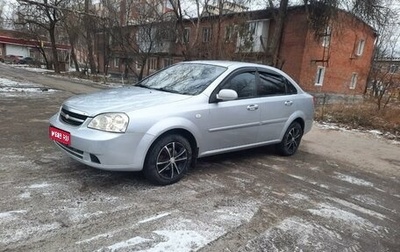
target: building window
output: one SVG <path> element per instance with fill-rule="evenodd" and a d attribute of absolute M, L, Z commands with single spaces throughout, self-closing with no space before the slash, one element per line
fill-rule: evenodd
<path fill-rule="evenodd" d="M 202 42 L 210 42 L 211 40 L 211 28 L 209 27 L 203 27 L 202 32 Z"/>
<path fill-rule="evenodd" d="M 169 58 L 164 58 L 163 62 L 163 66 L 165 67 L 169 66 L 173 64 L 173 59 Z"/>
<path fill-rule="evenodd" d="M 399 67 L 399 65 L 390 65 L 389 68 L 389 73 L 396 73 L 398 71 Z"/>
<path fill-rule="evenodd" d="M 330 46 L 331 34 L 331 28 L 328 26 L 325 30 L 323 35 L 322 38 L 322 46 L 324 47 L 328 47 Z"/>
<path fill-rule="evenodd" d="M 119 58 L 115 57 L 113 61 L 114 61 L 114 66 L 115 68 L 119 67 Z"/>
<path fill-rule="evenodd" d="M 228 41 L 232 41 L 232 37 L 234 32 L 234 26 L 228 25 L 230 26 L 226 26 L 225 29 L 225 41 L 230 42 Z"/>
<path fill-rule="evenodd" d="M 268 45 L 268 37 L 269 27 L 270 23 L 269 20 L 259 20 L 255 21 L 250 21 L 246 23 L 239 26 L 238 29 L 238 36 L 236 48 L 236 52 L 264 52 Z"/>
<path fill-rule="evenodd" d="M 315 85 L 320 86 L 324 85 L 323 84 L 325 71 L 325 67 L 319 66 L 318 65 L 315 81 Z"/>
<path fill-rule="evenodd" d="M 351 79 L 350 85 L 349 88 L 351 89 L 355 89 L 357 82 L 357 77 L 358 77 L 357 73 L 353 73 Z"/>
<path fill-rule="evenodd" d="M 364 48 L 365 44 L 365 40 L 363 39 L 359 40 L 359 41 L 358 45 L 356 49 L 356 54 L 357 56 L 361 56 L 363 53 Z"/>
<path fill-rule="evenodd" d="M 156 70 L 157 68 L 157 59 L 155 58 L 150 58 L 149 61 L 149 69 L 152 70 Z"/>
<path fill-rule="evenodd" d="M 140 61 L 138 59 L 136 62 L 136 69 L 140 71 L 142 67 L 142 65 Z"/>
<path fill-rule="evenodd" d="M 187 44 L 188 42 L 189 44 L 190 34 L 190 28 L 184 28 L 182 36 L 182 39 L 183 43 Z"/>

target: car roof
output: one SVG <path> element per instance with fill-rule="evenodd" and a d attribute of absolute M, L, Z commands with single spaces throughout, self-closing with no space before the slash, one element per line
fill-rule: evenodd
<path fill-rule="evenodd" d="M 268 69 L 281 74 L 286 75 L 283 71 L 274 67 L 267 65 L 260 64 L 256 63 L 244 62 L 235 61 L 215 60 L 197 60 L 193 61 L 185 61 L 180 63 L 190 63 L 205 64 L 219 66 L 228 68 L 232 70 L 239 68 L 246 67 L 252 67 L 259 68 Z"/>
<path fill-rule="evenodd" d="M 254 63 L 244 62 L 234 61 L 216 60 L 197 60 L 195 61 L 191 61 L 181 62 L 184 63 L 194 63 L 207 64 L 220 66 L 227 67 L 233 67 L 235 68 L 248 66 L 259 67 L 266 67 L 268 66 Z"/>

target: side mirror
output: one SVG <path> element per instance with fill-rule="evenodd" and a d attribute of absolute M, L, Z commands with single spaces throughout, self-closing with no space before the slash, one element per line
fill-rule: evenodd
<path fill-rule="evenodd" d="M 216 96 L 217 99 L 221 101 L 227 101 L 234 100 L 238 98 L 238 95 L 236 91 L 231 89 L 223 89 L 219 91 L 219 92 Z"/>

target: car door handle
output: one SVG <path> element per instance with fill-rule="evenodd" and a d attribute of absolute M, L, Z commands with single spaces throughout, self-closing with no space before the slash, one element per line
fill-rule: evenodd
<path fill-rule="evenodd" d="M 293 103 L 293 101 L 285 101 L 285 105 L 287 106 L 291 106 Z"/>
<path fill-rule="evenodd" d="M 247 110 L 252 111 L 254 111 L 258 109 L 258 105 L 254 105 L 256 104 L 252 105 L 248 105 L 247 107 Z"/>

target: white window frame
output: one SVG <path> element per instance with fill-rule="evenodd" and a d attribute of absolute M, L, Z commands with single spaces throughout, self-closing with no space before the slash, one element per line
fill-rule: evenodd
<path fill-rule="evenodd" d="M 187 28 L 184 28 L 182 36 L 182 41 L 184 44 L 188 44 L 190 40 L 190 33 L 191 29 L 189 27 L 185 27 Z"/>
<path fill-rule="evenodd" d="M 331 28 L 328 26 L 327 28 L 326 26 L 325 33 L 322 38 L 322 46 L 327 48 L 328 47 L 330 46 L 331 36 Z"/>
<path fill-rule="evenodd" d="M 324 77 L 326 69 L 326 68 L 322 66 L 319 66 L 318 65 L 316 74 L 315 79 L 315 86 L 322 86 L 324 81 Z"/>
<path fill-rule="evenodd" d="M 171 58 L 164 58 L 163 61 L 163 67 L 165 67 L 169 66 L 173 64 L 173 59 Z"/>
<path fill-rule="evenodd" d="M 150 58 L 149 61 L 149 70 L 157 70 L 157 58 Z"/>
<path fill-rule="evenodd" d="M 360 39 L 358 43 L 357 50 L 356 49 L 356 54 L 357 56 L 361 56 L 363 53 L 365 45 L 365 39 Z"/>
<path fill-rule="evenodd" d="M 114 66 L 115 68 L 119 67 L 119 58 L 118 57 L 114 57 Z"/>
<path fill-rule="evenodd" d="M 257 20 L 252 20 L 248 21 L 240 27 L 237 36 L 236 48 L 236 52 L 263 52 L 268 45 L 268 35 L 270 23 L 270 19 L 261 19 Z"/>
<path fill-rule="evenodd" d="M 357 84 L 358 74 L 354 72 L 353 71 L 351 78 L 349 88 L 351 89 L 355 89 Z"/>
<path fill-rule="evenodd" d="M 203 27 L 202 30 L 202 42 L 207 43 L 211 41 L 212 31 L 211 27 Z"/>

